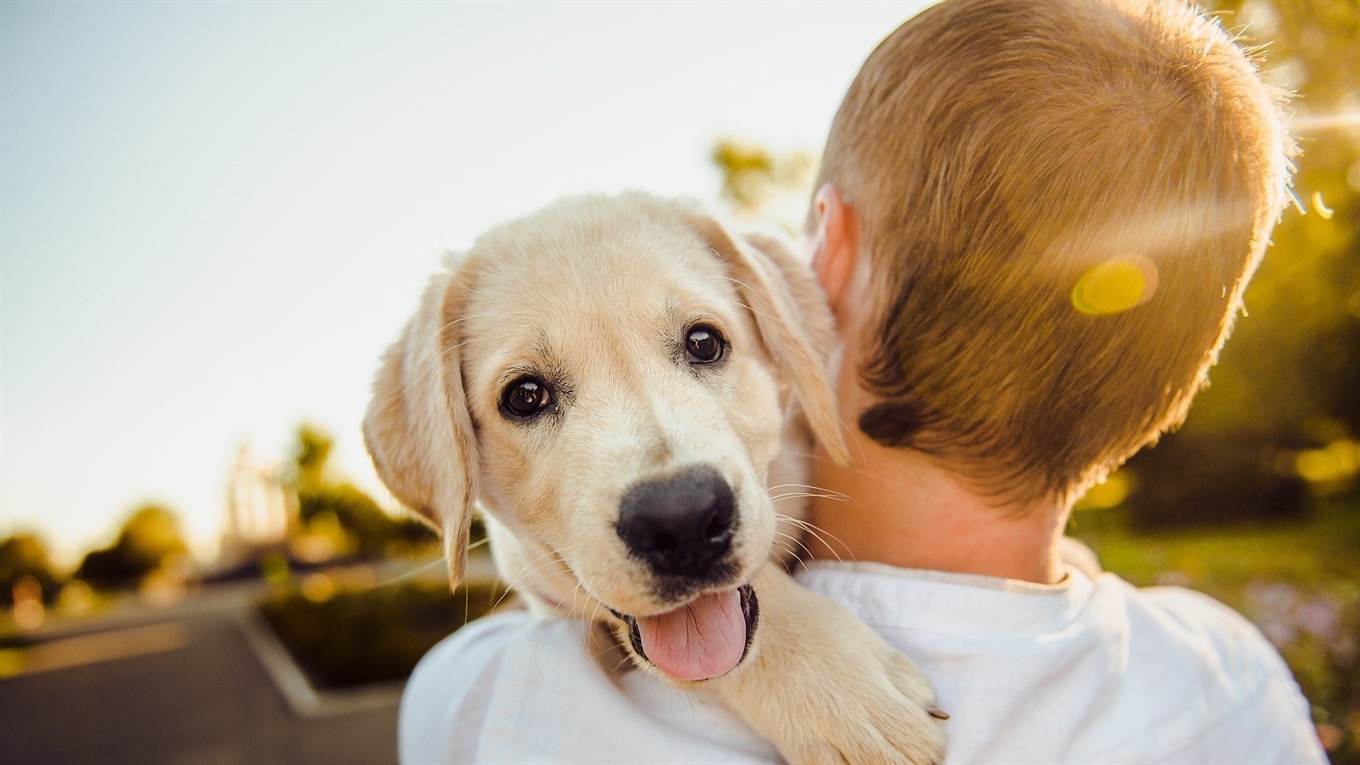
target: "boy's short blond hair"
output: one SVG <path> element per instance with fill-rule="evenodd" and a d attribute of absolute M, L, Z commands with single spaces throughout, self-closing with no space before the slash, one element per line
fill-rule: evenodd
<path fill-rule="evenodd" d="M 909 20 L 870 54 L 834 120 L 818 182 L 835 185 L 857 215 L 873 305 L 860 381 L 875 400 L 860 416 L 860 429 L 882 444 L 918 450 L 955 469 L 980 490 L 1005 501 L 1069 500 L 1182 418 L 1225 339 L 1287 196 L 1290 144 L 1281 114 L 1282 99 L 1216 22 L 1177 2 L 1097 2 L 1093 0 L 950 0 Z"/>

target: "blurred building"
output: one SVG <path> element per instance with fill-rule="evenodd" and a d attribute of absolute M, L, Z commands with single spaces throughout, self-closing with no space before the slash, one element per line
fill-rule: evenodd
<path fill-rule="evenodd" d="M 229 566 L 255 560 L 268 551 L 277 550 L 284 544 L 297 517 L 296 494 L 285 488 L 280 464 L 257 456 L 248 444 L 243 443 L 238 449 L 236 461 L 230 473 L 227 488 L 227 526 L 221 542 L 221 565 Z"/>

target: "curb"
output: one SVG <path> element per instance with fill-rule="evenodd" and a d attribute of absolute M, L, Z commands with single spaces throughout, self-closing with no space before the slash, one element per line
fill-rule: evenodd
<path fill-rule="evenodd" d="M 294 715 L 306 719 L 328 717 L 398 706 L 405 684 L 404 680 L 373 684 L 350 689 L 321 691 L 313 686 L 262 616 L 254 607 L 250 606 L 237 612 L 233 620 L 278 692 Z"/>

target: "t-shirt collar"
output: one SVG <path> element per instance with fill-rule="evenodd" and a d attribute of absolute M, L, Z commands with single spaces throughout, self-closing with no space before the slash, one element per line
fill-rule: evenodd
<path fill-rule="evenodd" d="M 987 639 L 1014 639 L 1057 631 L 1072 623 L 1086 605 L 1095 586 L 1085 573 L 1069 565 L 1062 582 L 1050 585 L 980 575 L 902 568 L 871 562 L 811 561 L 798 571 L 797 579 L 810 588 L 845 603 L 871 626 L 890 629 L 903 628 Z"/>

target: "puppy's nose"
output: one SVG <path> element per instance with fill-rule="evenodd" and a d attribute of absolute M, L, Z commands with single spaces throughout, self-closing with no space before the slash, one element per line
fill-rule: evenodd
<path fill-rule="evenodd" d="M 669 478 L 642 482 L 632 487 L 621 500 L 617 532 L 630 551 L 647 562 L 658 575 L 701 578 L 713 573 L 711 569 L 730 549 L 734 525 L 734 496 L 726 481 L 711 467 L 696 467 Z"/>

